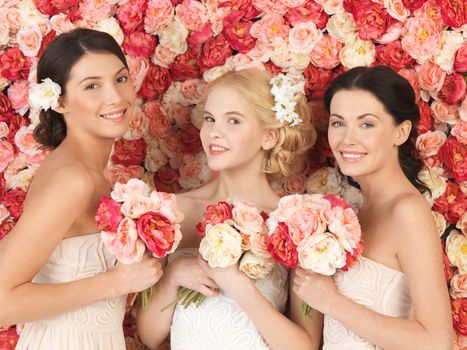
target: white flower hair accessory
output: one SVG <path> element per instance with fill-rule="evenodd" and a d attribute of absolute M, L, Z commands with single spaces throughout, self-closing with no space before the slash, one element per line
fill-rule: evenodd
<path fill-rule="evenodd" d="M 50 108 L 55 109 L 58 105 L 58 103 L 61 92 L 61 86 L 54 82 L 49 78 L 47 78 L 42 80 L 42 83 L 32 84 L 29 90 L 29 102 L 30 106 L 34 109 L 47 111 Z"/>
<path fill-rule="evenodd" d="M 291 127 L 301 124 L 302 120 L 295 110 L 296 103 L 294 99 L 297 94 L 304 92 L 304 77 L 300 75 L 295 76 L 280 74 L 270 79 L 271 91 L 276 103 L 272 109 L 275 113 L 278 120 L 283 123 L 289 123 Z"/>

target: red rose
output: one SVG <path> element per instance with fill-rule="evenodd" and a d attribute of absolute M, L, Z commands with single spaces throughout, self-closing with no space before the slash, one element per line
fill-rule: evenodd
<path fill-rule="evenodd" d="M 329 15 L 325 12 L 323 10 L 322 6 L 316 2 L 310 1 L 300 7 L 289 8 L 287 12 L 284 17 L 285 21 L 291 26 L 295 26 L 298 22 L 306 22 L 313 21 L 319 29 L 323 29 L 326 25 L 329 19 Z"/>
<path fill-rule="evenodd" d="M 297 246 L 293 242 L 290 236 L 288 228 L 286 224 L 279 222 L 277 227 L 269 237 L 268 242 L 268 250 L 271 255 L 275 260 L 284 265 L 290 268 L 295 268 L 298 264 L 298 257 Z"/>
<path fill-rule="evenodd" d="M 37 55 L 37 57 L 40 57 L 49 43 L 57 37 L 56 33 L 53 30 L 49 32 L 42 40 L 40 49 Z"/>
<path fill-rule="evenodd" d="M 222 34 L 221 34 L 216 37 L 209 39 L 204 45 L 203 49 L 203 53 L 198 62 L 200 66 L 207 68 L 211 68 L 217 66 L 223 65 L 228 57 L 232 56 L 232 50 Z"/>
<path fill-rule="evenodd" d="M 402 0 L 403 3 L 406 8 L 412 12 L 415 11 L 421 7 L 427 0 Z"/>
<path fill-rule="evenodd" d="M 143 138 L 134 140 L 130 140 L 120 139 L 115 142 L 114 147 L 114 153 L 111 158 L 113 162 L 117 164 L 121 164 L 127 167 L 129 166 L 141 164 L 145 159 L 146 155 L 146 144 Z"/>
<path fill-rule="evenodd" d="M 199 130 L 191 124 L 184 125 L 179 131 L 179 135 L 181 143 L 181 149 L 182 153 L 188 153 L 193 154 L 201 152 L 203 150 L 199 134 Z"/>
<path fill-rule="evenodd" d="M 415 62 L 413 58 L 403 49 L 400 41 L 396 40 L 386 45 L 380 45 L 376 47 L 376 56 L 379 64 L 389 66 L 395 70 L 398 71 L 403 68 L 410 68 Z"/>
<path fill-rule="evenodd" d="M 15 81 L 21 79 L 27 80 L 31 63 L 30 59 L 24 56 L 20 50 L 17 46 L 4 50 L 0 55 L 0 74 L 7 79 L 11 81 Z"/>
<path fill-rule="evenodd" d="M 459 182 L 467 181 L 467 146 L 459 142 L 455 137 L 449 136 L 447 140 L 440 149 L 438 153 L 440 158 L 444 164 L 445 168 L 450 176 Z"/>
<path fill-rule="evenodd" d="M 109 197 L 102 197 L 99 203 L 96 213 L 95 217 L 98 228 L 103 231 L 116 233 L 118 226 L 123 218 L 121 211 L 121 204 Z"/>
<path fill-rule="evenodd" d="M 453 67 L 454 71 L 461 73 L 466 73 L 467 71 L 467 45 L 464 45 L 456 52 L 454 65 Z"/>
<path fill-rule="evenodd" d="M 463 76 L 457 73 L 453 73 L 447 75 L 444 81 L 443 87 L 441 89 L 438 95 L 440 99 L 449 104 L 458 104 L 464 98 L 466 91 L 466 83 Z"/>
<path fill-rule="evenodd" d="M 190 79 L 198 77 L 202 72 L 198 64 L 198 59 L 199 55 L 195 54 L 195 52 L 190 48 L 188 51 L 183 54 L 176 56 L 174 60 L 169 67 L 172 79 L 178 81 Z"/>
<path fill-rule="evenodd" d="M 4 221 L 0 223 L 0 240 L 1 240 L 13 229 L 16 224 L 16 221 L 10 221 L 4 220 Z M 1 350 L 2 348 L 0 346 L 0 348 Z M 1 341 L 0 344 L 1 345 Z"/>
<path fill-rule="evenodd" d="M 0 332 L 0 349 L 5 350 L 14 350 L 18 341 L 19 337 L 18 332 L 17 334 L 16 328 L 13 327 L 4 332 Z"/>
<path fill-rule="evenodd" d="M 389 15 L 381 4 L 369 1 L 361 3 L 354 8 L 352 14 L 356 22 L 360 38 L 364 40 L 375 40 L 381 37 L 386 31 L 389 20 Z"/>
<path fill-rule="evenodd" d="M 33 0 L 34 4 L 39 11 L 43 14 L 47 15 L 51 17 L 61 12 L 53 5 L 51 1 L 47 0 Z"/>
<path fill-rule="evenodd" d="M 191 32 L 187 38 L 187 42 L 189 46 L 193 51 L 196 55 L 200 54 L 202 46 L 207 40 L 213 37 L 212 27 L 211 23 L 208 22 L 201 30 L 195 32 Z"/>
<path fill-rule="evenodd" d="M 334 78 L 334 74 L 332 70 L 321 68 L 316 67 L 310 64 L 304 71 L 305 81 L 305 94 L 308 100 L 319 99 L 323 98 L 325 92 L 327 88 L 330 84 Z"/>
<path fill-rule="evenodd" d="M 165 93 L 170 86 L 172 81 L 168 69 L 155 65 L 151 64 L 150 65 L 138 94 L 146 100 L 151 100 L 159 98 L 163 94 Z"/>
<path fill-rule="evenodd" d="M 147 1 L 143 0 L 133 0 L 119 6 L 118 10 L 116 15 L 119 23 L 122 29 L 126 34 L 137 31 L 143 30 L 143 26 L 144 14 L 146 10 L 147 6 Z"/>
<path fill-rule="evenodd" d="M 0 121 L 10 122 L 9 121 L 14 112 L 12 109 L 10 101 L 8 97 L 1 91 L 0 92 L 0 117 L 1 117 Z"/>
<path fill-rule="evenodd" d="M 234 11 L 225 17 L 223 21 L 224 26 L 222 34 L 223 33 L 231 48 L 241 53 L 246 53 L 255 47 L 256 39 L 250 35 L 250 30 L 253 23 L 250 21 L 240 21 L 242 13 L 239 11 Z"/>
<path fill-rule="evenodd" d="M 204 237 L 207 224 L 208 225 L 214 225 L 222 223 L 227 220 L 232 220 L 232 207 L 229 203 L 225 202 L 219 202 L 213 205 L 208 205 L 205 212 L 202 217 L 200 222 L 196 226 L 196 231 L 199 236 Z"/>
<path fill-rule="evenodd" d="M 220 2 L 219 7 L 228 7 L 233 11 L 237 11 L 241 14 L 241 18 L 246 21 L 258 17 L 261 13 L 261 11 L 257 10 L 252 4 L 252 0 L 227 0 L 227 1 Z"/>
<path fill-rule="evenodd" d="M 447 221 L 452 224 L 456 224 L 460 218 L 467 210 L 467 200 L 466 195 L 462 192 L 457 184 L 451 181 L 448 181 L 446 189 L 442 196 L 435 201 L 433 205 L 433 210 L 437 211 L 443 214 Z"/>
<path fill-rule="evenodd" d="M 157 170 L 157 171 L 154 175 L 153 180 L 156 188 L 159 191 L 171 193 L 176 193 L 180 191 L 181 187 L 178 182 L 180 175 L 178 172 L 167 164 Z"/>
<path fill-rule="evenodd" d="M 420 99 L 418 102 L 419 108 L 420 118 L 416 126 L 419 135 L 422 134 L 426 133 L 428 131 L 432 131 L 434 128 L 434 120 L 431 115 L 431 111 L 430 107 L 428 103 Z"/>
<path fill-rule="evenodd" d="M 23 211 L 23 204 L 26 197 L 26 192 L 22 189 L 17 188 L 9 191 L 6 194 L 1 200 L 4 206 L 9 210 L 10 214 L 13 219 L 18 220 L 21 215 Z"/>
<path fill-rule="evenodd" d="M 467 298 L 460 298 L 458 299 L 454 299 L 451 301 L 452 315 L 453 325 L 456 332 L 463 335 L 467 335 Z"/>
<path fill-rule="evenodd" d="M 457 28 L 462 26 L 467 23 L 467 5 L 465 0 L 437 0 L 436 2 L 440 8 L 441 15 L 443 19 L 444 23 L 452 27 Z"/>
<path fill-rule="evenodd" d="M 129 33 L 125 36 L 124 41 L 122 45 L 127 55 L 130 55 L 144 57 L 150 57 L 154 53 L 156 46 L 156 38 L 148 33 L 141 31 L 135 32 Z"/>
<path fill-rule="evenodd" d="M 172 250 L 173 245 L 175 241 L 175 224 L 171 223 L 166 217 L 161 214 L 153 212 L 149 212 L 140 216 L 136 224 L 138 235 L 145 243 L 147 248 L 159 258 L 163 257 Z"/>
<path fill-rule="evenodd" d="M 343 3 L 344 8 L 346 12 L 352 13 L 356 7 L 360 6 L 363 3 L 369 1 L 367 0 L 344 0 Z"/>

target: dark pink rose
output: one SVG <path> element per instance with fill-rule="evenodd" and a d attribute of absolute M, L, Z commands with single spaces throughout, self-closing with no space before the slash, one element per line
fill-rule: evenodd
<path fill-rule="evenodd" d="M 422 134 L 426 133 L 428 131 L 432 131 L 434 127 L 434 120 L 431 114 L 431 109 L 428 103 L 422 100 L 419 100 L 418 103 L 420 115 L 420 118 L 417 124 L 416 128 L 419 135 Z"/>
<path fill-rule="evenodd" d="M 410 68 L 415 62 L 413 58 L 403 49 L 400 41 L 396 40 L 385 45 L 380 45 L 376 47 L 376 55 L 379 64 L 389 66 L 395 70 L 398 71 L 404 68 Z"/>
<path fill-rule="evenodd" d="M 209 39 L 213 37 L 212 27 L 211 23 L 208 22 L 201 30 L 194 32 L 190 32 L 190 33 L 187 39 L 187 42 L 189 46 L 196 55 L 198 55 L 201 51 L 203 44 Z"/>
<path fill-rule="evenodd" d="M 135 56 L 146 57 L 150 57 L 154 53 L 156 46 L 156 41 L 155 37 L 147 33 L 142 31 L 128 33 L 125 37 L 122 45 L 124 49 L 126 54 Z"/>
<path fill-rule="evenodd" d="M 268 241 L 268 250 L 271 255 L 275 260 L 284 265 L 290 268 L 295 268 L 298 264 L 298 257 L 297 246 L 293 242 L 290 235 L 287 225 L 280 221 L 275 229 L 270 235 Z"/>
<path fill-rule="evenodd" d="M 453 67 L 454 71 L 458 72 L 459 73 L 466 73 L 467 71 L 467 45 L 464 45 L 456 52 L 454 65 Z"/>
<path fill-rule="evenodd" d="M 220 2 L 219 7 L 227 7 L 231 8 L 232 12 L 237 11 L 241 13 L 241 18 L 245 21 L 247 21 L 257 17 L 261 14 L 261 11 L 260 11 L 253 6 L 252 1 L 253 0 L 227 0 L 227 1 Z"/>
<path fill-rule="evenodd" d="M 144 242 L 147 248 L 158 257 L 163 257 L 171 251 L 176 239 L 175 224 L 170 222 L 166 217 L 161 214 L 153 212 L 149 212 L 140 216 L 136 224 L 138 235 Z"/>
<path fill-rule="evenodd" d="M 95 217 L 98 228 L 103 231 L 116 233 L 119 224 L 123 218 L 121 211 L 121 204 L 109 197 L 102 197 L 99 203 L 96 213 Z"/>
<path fill-rule="evenodd" d="M 49 0 L 33 0 L 34 4 L 39 11 L 43 14 L 50 16 L 50 17 L 56 15 L 61 12 L 52 4 L 53 3 Z"/>
<path fill-rule="evenodd" d="M 442 196 L 435 201 L 433 205 L 433 210 L 442 213 L 446 219 L 449 223 L 456 224 L 459 220 L 462 215 L 467 211 L 467 199 L 466 195 L 462 192 L 457 184 L 451 181 L 448 181 L 446 189 Z"/>
<path fill-rule="evenodd" d="M 18 47 L 15 46 L 3 51 L 0 55 L 0 74 L 8 80 L 13 81 L 20 79 L 26 80 L 28 76 L 31 63 L 30 59 L 24 56 Z"/>
<path fill-rule="evenodd" d="M 17 188 L 11 190 L 6 193 L 6 195 L 1 198 L 0 202 L 9 210 L 10 214 L 13 219 L 18 220 L 23 212 L 23 204 L 26 197 L 26 192 L 22 189 Z"/>
<path fill-rule="evenodd" d="M 406 8 L 411 11 L 415 11 L 421 7 L 423 6 L 423 4 L 428 0 L 402 0 L 403 3 Z"/>
<path fill-rule="evenodd" d="M 206 225 L 214 225 L 222 223 L 227 220 L 232 220 L 232 207 L 229 203 L 221 201 L 213 205 L 208 205 L 200 221 L 196 226 L 196 230 L 197 234 L 201 237 L 205 237 Z"/>
<path fill-rule="evenodd" d="M 296 25 L 297 23 L 310 21 L 314 22 L 319 29 L 325 28 L 327 23 L 329 19 L 329 15 L 324 11 L 321 5 L 314 1 L 308 1 L 302 6 L 293 8 L 289 8 L 287 12 L 284 17 L 286 22 L 292 27 Z"/>
<path fill-rule="evenodd" d="M 250 30 L 254 22 L 248 21 L 240 21 L 242 13 L 239 11 L 234 11 L 224 18 L 224 22 L 223 33 L 225 37 L 231 48 L 241 53 L 246 53 L 255 47 L 256 39 L 250 35 Z"/>
<path fill-rule="evenodd" d="M 169 69 L 173 80 L 178 81 L 190 79 L 198 77 L 202 73 L 201 69 L 198 64 L 199 55 L 197 55 L 190 49 L 183 54 L 177 56 L 174 60 L 170 65 Z"/>
<path fill-rule="evenodd" d="M 122 5 L 118 8 L 116 16 L 120 25 L 122 29 L 126 34 L 137 31 L 142 30 L 144 25 L 144 16 L 147 6 L 147 0 L 132 0 Z"/>
<path fill-rule="evenodd" d="M 139 165 L 144 161 L 146 154 L 146 144 L 143 138 L 134 140 L 130 140 L 120 139 L 115 142 L 114 147 L 114 153 L 111 158 L 114 163 L 123 165 L 127 167 L 134 165 Z"/>
<path fill-rule="evenodd" d="M 355 7 L 352 13 L 356 23 L 360 38 L 364 40 L 375 40 L 381 37 L 386 31 L 389 22 L 389 15 L 381 4 L 370 1 L 366 1 L 361 3 Z"/>
<path fill-rule="evenodd" d="M 440 8 L 441 15 L 445 23 L 451 27 L 458 28 L 462 26 L 467 23 L 467 5 L 465 0 L 437 0 L 436 2 Z"/>
<path fill-rule="evenodd" d="M 466 93 L 466 83 L 463 76 L 461 74 L 454 73 L 446 75 L 443 86 L 440 91 L 438 95 L 440 99 L 449 104 L 457 104 L 461 102 L 464 97 Z"/>
<path fill-rule="evenodd" d="M 211 68 L 217 66 L 223 65 L 228 57 L 232 56 L 232 50 L 228 43 L 225 39 L 223 34 L 221 34 L 216 37 L 210 39 L 205 42 L 203 49 L 203 53 L 198 62 L 200 66 L 207 68 Z"/>
<path fill-rule="evenodd" d="M 172 81 L 168 70 L 167 69 L 156 65 L 150 64 L 149 67 L 138 94 L 146 100 L 153 100 L 158 98 L 167 91 L 170 86 Z"/>
<path fill-rule="evenodd" d="M 198 153 L 202 151 L 202 146 L 199 134 L 199 130 L 191 124 L 189 124 L 182 127 L 179 132 L 179 135 L 181 143 L 181 149 L 182 153 L 188 153 L 193 154 Z"/>

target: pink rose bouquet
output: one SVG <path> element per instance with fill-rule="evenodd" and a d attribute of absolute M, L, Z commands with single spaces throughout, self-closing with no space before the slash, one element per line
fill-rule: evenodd
<path fill-rule="evenodd" d="M 151 191 L 148 185 L 137 179 L 130 179 L 126 184 L 116 183 L 110 197 L 103 197 L 100 201 L 95 215 L 98 228 L 102 231 L 102 238 L 106 248 L 114 254 L 119 262 L 126 264 L 130 264 L 141 260 L 145 251 L 149 250 L 154 257 L 161 258 L 175 251 L 182 237 L 180 229 L 180 223 L 183 219 L 183 214 L 178 210 L 174 195 L 162 192 Z M 142 292 L 142 303 L 144 310 L 147 306 L 148 294 L 154 293 L 154 288 L 152 287 Z"/>
<path fill-rule="evenodd" d="M 276 210 L 270 213 L 267 225 L 269 230 L 268 251 L 275 260 L 290 268 L 301 267 L 328 276 L 333 275 L 337 269 L 346 270 L 352 266 L 363 249 L 361 228 L 356 214 L 352 208 L 339 197 L 334 195 L 310 194 L 296 194 L 282 197 Z M 301 314 L 305 317 L 311 317 L 311 307 L 303 302 Z"/>

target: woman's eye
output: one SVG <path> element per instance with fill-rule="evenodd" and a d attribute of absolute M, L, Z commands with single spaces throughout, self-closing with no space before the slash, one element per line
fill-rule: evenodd
<path fill-rule="evenodd" d="M 236 125 L 240 124 L 240 121 L 237 119 L 233 118 L 228 121 L 230 124 Z"/>
<path fill-rule="evenodd" d="M 333 121 L 331 125 L 336 128 L 344 126 L 343 125 L 343 123 L 339 121 L 335 121 L 334 123 Z"/>
<path fill-rule="evenodd" d="M 370 123 L 364 123 L 363 122 L 362 127 L 366 129 L 368 128 L 372 128 L 374 125 Z"/>
<path fill-rule="evenodd" d="M 122 76 L 118 78 L 117 77 L 117 82 L 120 83 L 124 83 L 128 81 L 128 77 L 126 76 Z"/>
<path fill-rule="evenodd" d="M 213 118 L 210 116 L 205 116 L 204 119 L 206 122 L 214 122 L 214 118 Z"/>
<path fill-rule="evenodd" d="M 92 90 L 97 88 L 97 84 L 90 84 L 86 86 L 85 89 L 86 90 Z"/>

